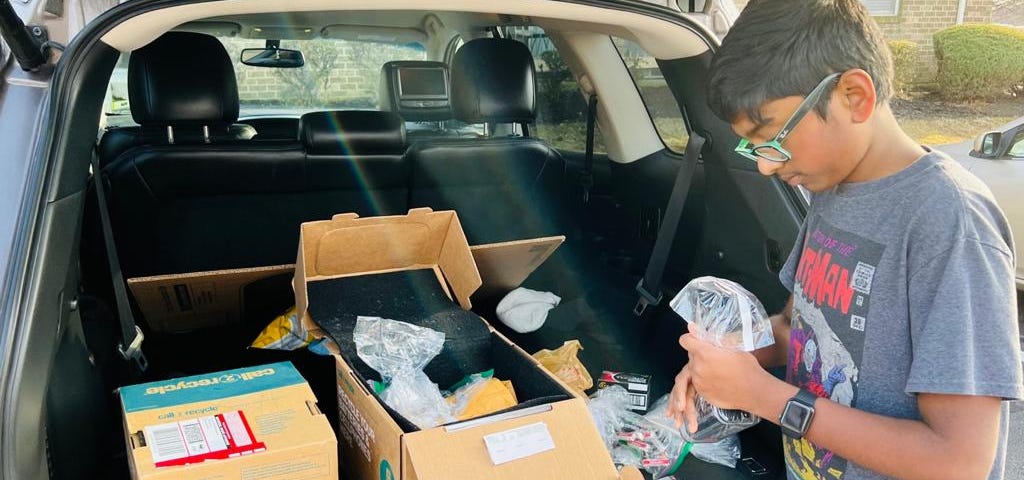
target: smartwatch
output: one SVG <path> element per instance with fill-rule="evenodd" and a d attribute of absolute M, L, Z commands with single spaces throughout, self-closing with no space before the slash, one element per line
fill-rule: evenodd
<path fill-rule="evenodd" d="M 796 395 L 788 401 L 779 419 L 780 426 L 783 433 L 792 438 L 799 439 L 805 435 L 810 425 L 815 413 L 814 404 L 818 397 L 809 391 L 801 388 Z"/>

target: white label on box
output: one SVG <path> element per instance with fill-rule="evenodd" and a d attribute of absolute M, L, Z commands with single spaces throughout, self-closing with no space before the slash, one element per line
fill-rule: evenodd
<path fill-rule="evenodd" d="M 151 451 L 154 463 L 161 463 L 188 457 L 189 454 L 177 422 L 174 423 L 145 427 L 145 436 L 147 443 Z"/>
<path fill-rule="evenodd" d="M 645 384 L 633 383 L 628 383 L 628 390 L 632 391 L 647 392 L 649 387 Z"/>
<path fill-rule="evenodd" d="M 493 464 L 498 465 L 546 451 L 555 449 L 555 445 L 546 424 L 542 422 L 532 424 L 484 436 L 483 438 Z"/>

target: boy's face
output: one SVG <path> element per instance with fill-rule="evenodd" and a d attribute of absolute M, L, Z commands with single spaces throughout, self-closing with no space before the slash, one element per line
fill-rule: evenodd
<path fill-rule="evenodd" d="M 868 145 L 863 131 L 851 117 L 850 110 L 840 93 L 841 85 L 830 93 L 827 122 L 814 111 L 808 112 L 781 144 L 791 155 L 790 161 L 774 162 L 762 158 L 757 161 L 759 171 L 766 176 L 777 175 L 782 180 L 794 186 L 801 185 L 814 193 L 825 191 L 841 183 L 850 176 L 864 156 Z M 744 115 L 740 115 L 731 125 L 734 132 L 756 145 L 772 140 L 803 101 L 805 97 L 793 96 L 770 101 L 762 105 L 761 113 L 766 122 L 760 126 Z"/>

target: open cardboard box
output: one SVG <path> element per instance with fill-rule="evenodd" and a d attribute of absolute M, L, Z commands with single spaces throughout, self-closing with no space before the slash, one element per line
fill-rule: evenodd
<path fill-rule="evenodd" d="M 541 383 L 544 392 L 558 392 L 550 402 L 520 398 L 520 407 L 488 416 L 422 430 L 403 428 L 369 389 L 353 362 L 359 359 L 345 358 L 335 344 L 337 381 L 343 466 L 350 478 L 415 479 L 561 479 L 565 478 L 614 479 L 619 478 L 583 400 L 518 347 L 488 326 L 494 349 L 514 356 L 519 375 L 532 375 L 531 382 Z M 439 288 L 465 310 L 471 309 L 470 297 L 482 284 L 481 277 L 455 212 L 416 209 L 403 216 L 359 218 L 355 213 L 335 216 L 332 220 L 302 224 L 294 285 L 297 305 L 309 330 L 326 336 L 308 313 L 319 299 L 310 293 L 315 283 L 426 269 L 432 272 Z M 528 256 L 508 263 L 523 265 L 531 263 Z M 507 249 L 497 256 L 509 261 Z M 533 251 L 533 258 L 543 260 L 544 255 Z M 382 292 L 381 299 L 386 300 L 389 293 Z M 529 255 L 531 248 L 519 248 Z"/>

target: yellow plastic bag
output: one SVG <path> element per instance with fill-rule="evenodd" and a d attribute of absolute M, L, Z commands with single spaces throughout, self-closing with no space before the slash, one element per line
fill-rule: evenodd
<path fill-rule="evenodd" d="M 518 404 L 511 382 L 499 380 L 493 377 L 480 379 L 477 383 L 466 386 L 469 388 L 464 392 L 458 392 L 446 399 L 453 408 L 460 411 L 453 412 L 458 420 L 467 420 L 509 408 Z"/>
<path fill-rule="evenodd" d="M 554 350 L 540 350 L 532 355 L 543 366 L 564 382 L 577 391 L 579 395 L 585 397 L 585 391 L 594 385 L 593 379 L 585 367 L 578 358 L 578 352 L 584 348 L 576 339 L 567 341 L 560 347 Z"/>
<path fill-rule="evenodd" d="M 303 327 L 294 306 L 287 311 L 273 320 L 250 345 L 254 348 L 280 350 L 295 350 L 309 346 L 316 338 Z"/>

